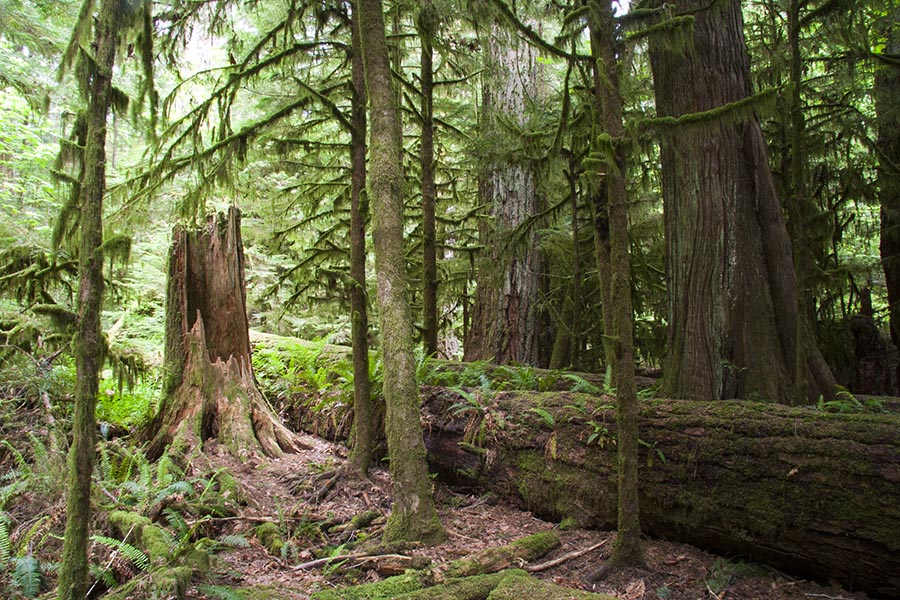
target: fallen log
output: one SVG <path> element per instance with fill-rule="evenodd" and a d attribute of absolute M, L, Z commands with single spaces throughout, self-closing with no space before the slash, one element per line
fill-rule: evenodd
<path fill-rule="evenodd" d="M 722 553 L 744 556 L 786 571 L 823 580 L 831 579 L 880 597 L 900 599 L 900 415 L 828 414 L 813 409 L 744 401 L 707 402 L 651 400 L 641 403 L 641 509 L 643 531 Z M 424 389 L 425 435 L 432 468 L 450 480 L 488 489 L 545 518 L 560 520 L 569 516 L 588 528 L 615 528 L 616 517 L 614 399 L 567 393 L 499 393 L 464 411 L 459 396 L 446 388 Z"/>

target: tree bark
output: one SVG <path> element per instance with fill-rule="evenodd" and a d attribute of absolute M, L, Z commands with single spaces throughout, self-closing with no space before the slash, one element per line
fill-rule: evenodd
<path fill-rule="evenodd" d="M 366 81 L 370 104 L 371 130 L 369 191 L 373 205 L 375 258 L 384 368 L 383 389 L 387 407 L 386 430 L 393 486 L 393 507 L 385 529 L 386 541 L 402 540 L 432 542 L 443 538 L 444 533 L 435 509 L 422 438 L 413 349 L 412 316 L 407 297 L 408 288 L 403 233 L 404 221 L 401 128 L 397 97 L 393 85 L 386 41 L 382 0 L 360 0 L 359 7 Z"/>
<path fill-rule="evenodd" d="M 878 167 L 878 185 L 881 210 L 881 229 L 880 248 L 882 267 L 884 272 L 889 305 L 890 336 L 895 346 L 900 348 L 900 68 L 895 64 L 877 64 L 875 78 L 875 102 L 878 133 L 879 162 Z M 884 54 L 900 55 L 900 27 L 896 24 L 900 14 L 900 6 L 892 0 L 888 13 L 880 23 L 879 32 L 885 41 Z M 900 386 L 900 363 L 894 381 Z"/>
<path fill-rule="evenodd" d="M 421 50 L 421 65 L 420 69 L 422 100 L 421 110 L 422 122 L 421 152 L 420 156 L 422 185 L 423 229 L 423 314 L 424 349 L 426 356 L 436 356 L 438 348 L 438 324 L 437 301 L 438 283 L 435 208 L 436 194 L 434 164 L 434 127 L 433 106 L 434 84 L 433 61 L 433 38 L 438 18 L 431 0 L 424 0 L 418 21 Z"/>
<path fill-rule="evenodd" d="M 623 106 L 619 81 L 620 32 L 616 30 L 612 4 L 605 0 L 596 0 L 592 8 L 594 17 L 590 20 L 591 44 L 595 67 L 602 70 L 599 87 L 595 90 L 601 110 L 603 132 L 612 139 L 612 152 L 605 177 L 608 194 L 608 212 L 610 228 L 611 306 L 603 309 L 612 311 L 614 343 L 614 368 L 616 385 L 617 463 L 617 536 L 610 560 L 613 565 L 632 565 L 644 562 L 640 541 L 641 533 L 638 486 L 638 425 L 637 402 L 634 365 L 633 322 L 628 232 L 628 212 L 625 176 L 627 166 L 624 148 L 627 143 L 623 117 Z"/>
<path fill-rule="evenodd" d="M 485 249 L 479 264 L 472 321 L 465 350 L 466 360 L 493 360 L 499 364 L 515 362 L 541 367 L 539 347 L 541 324 L 538 312 L 541 264 L 536 233 L 530 232 L 517 241 L 517 229 L 538 212 L 538 195 L 534 169 L 530 164 L 520 140 L 512 139 L 502 121 L 507 120 L 524 129 L 528 126 L 531 107 L 539 94 L 537 52 L 514 33 L 494 23 L 482 37 L 485 60 L 481 121 L 488 164 L 480 175 L 479 192 L 481 200 L 490 211 L 490 218 L 480 226 L 480 237 Z"/>
<path fill-rule="evenodd" d="M 170 251 L 167 290 L 165 364 L 166 379 L 163 388 L 163 400 L 147 431 L 151 441 L 147 456 L 157 457 L 170 445 L 179 452 L 202 444 L 206 439 L 215 438 L 235 456 L 247 458 L 261 452 L 268 456 L 279 456 L 285 451 L 297 451 L 301 446 L 298 438 L 285 427 L 264 400 L 253 374 L 246 309 L 244 270 L 239 211 L 232 207 L 226 215 L 210 215 L 204 228 L 191 231 L 176 226 Z"/>
<path fill-rule="evenodd" d="M 790 242 L 769 167 L 765 145 L 756 115 L 712 115 L 703 122 L 677 127 L 661 140 L 662 176 L 667 247 L 667 276 L 670 315 L 664 389 L 669 396 L 693 399 L 738 398 L 776 399 L 786 403 L 794 402 L 795 381 L 809 381 L 807 401 L 833 397 L 835 382 L 816 345 L 811 323 L 798 318 L 798 289 Z M 703 0 L 686 0 L 678 9 L 695 16 L 688 51 L 680 52 L 661 39 L 651 38 L 650 49 L 658 116 L 671 118 L 715 109 L 750 97 L 753 93 L 739 0 L 729 0 L 711 5 Z M 807 372 L 797 377 L 797 348 L 807 358 L 798 366 Z"/>
<path fill-rule="evenodd" d="M 369 378 L 368 319 L 366 269 L 366 217 L 368 210 L 365 198 L 366 174 L 366 139 L 367 127 L 366 106 L 367 100 L 360 28 L 358 4 L 354 4 L 354 9 L 351 17 L 352 87 L 351 110 L 351 161 L 352 165 L 350 207 L 350 221 L 351 333 L 353 353 L 354 393 L 354 434 L 350 460 L 352 467 L 362 474 L 366 474 L 371 464 L 379 433 L 377 429 L 376 407 L 371 393 L 371 383 Z"/>
<path fill-rule="evenodd" d="M 640 486 L 641 520 L 644 531 L 722 553 L 740 555 L 795 574 L 839 582 L 884 597 L 900 598 L 900 440 L 896 435 L 900 422 L 898 414 L 856 415 L 827 414 L 812 409 L 746 401 L 653 400 L 640 406 Z M 450 409 L 462 398 L 443 387 L 425 390 L 426 441 L 433 470 L 458 483 L 480 485 L 542 517 L 556 521 L 571 516 L 587 527 L 612 528 L 617 521 L 615 419 L 611 398 L 558 392 L 545 394 L 504 392 L 492 398 L 481 415 Z M 481 449 L 461 442 L 467 431 L 480 431 Z M 531 409 L 538 409 L 552 416 L 552 427 L 545 417 Z"/>
<path fill-rule="evenodd" d="M 103 201 L 106 189 L 106 142 L 107 120 L 112 94 L 112 81 L 121 16 L 118 2 L 103 0 L 94 29 L 94 54 L 88 86 L 87 130 L 80 195 L 80 226 L 78 316 L 75 356 L 76 366 L 75 409 L 72 446 L 69 453 L 66 507 L 66 523 L 57 594 L 59 600 L 81 600 L 86 596 L 89 584 L 88 553 L 88 530 L 91 517 L 91 481 L 95 458 L 96 430 L 95 407 L 99 386 L 99 373 L 103 362 L 104 346 L 101 331 L 101 315 L 104 291 L 103 278 Z"/>

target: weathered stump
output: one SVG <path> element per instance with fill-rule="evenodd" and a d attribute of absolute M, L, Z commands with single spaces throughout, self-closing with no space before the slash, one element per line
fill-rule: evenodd
<path fill-rule="evenodd" d="M 167 288 L 165 366 L 166 377 L 161 404 L 148 432 L 151 442 L 148 455 L 159 456 L 169 443 L 181 451 L 194 447 L 214 437 L 235 456 L 246 457 L 260 453 L 274 457 L 285 451 L 295 451 L 301 447 L 298 437 L 283 426 L 260 392 L 252 369 L 245 292 L 243 253 L 240 230 L 240 212 L 232 207 L 227 215 L 209 216 L 205 227 L 194 230 L 175 227 L 170 251 Z"/>

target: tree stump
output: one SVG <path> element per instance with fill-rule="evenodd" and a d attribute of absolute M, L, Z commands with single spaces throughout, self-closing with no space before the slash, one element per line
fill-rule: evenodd
<path fill-rule="evenodd" d="M 165 380 L 160 408 L 150 427 L 148 437 L 152 439 L 147 455 L 158 458 L 169 444 L 181 452 L 214 438 L 238 458 L 248 458 L 262 453 L 270 457 L 302 448 L 300 440 L 282 424 L 261 393 L 252 369 L 244 274 L 244 261 L 240 229 L 240 212 L 232 207 L 227 214 L 210 215 L 204 227 L 192 231 L 176 225 L 169 259 L 166 314 Z"/>

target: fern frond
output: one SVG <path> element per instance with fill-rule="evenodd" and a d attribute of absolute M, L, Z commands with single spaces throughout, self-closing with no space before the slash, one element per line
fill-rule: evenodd
<path fill-rule="evenodd" d="M 233 535 L 226 535 L 221 539 L 221 543 L 226 546 L 234 548 L 245 548 L 250 546 L 250 544 L 246 537 L 239 535 L 231 534 Z"/>
<path fill-rule="evenodd" d="M 246 600 L 246 597 L 242 591 L 225 586 L 204 584 L 199 586 L 199 590 L 206 595 L 223 600 Z"/>
<path fill-rule="evenodd" d="M 13 584 L 25 598 L 35 598 L 39 593 L 43 578 L 38 559 L 32 556 L 23 556 L 13 559 L 14 567 L 12 575 L 12 580 Z"/>
<path fill-rule="evenodd" d="M 148 558 L 144 552 L 129 543 L 117 539 L 99 535 L 92 535 L 91 540 L 125 556 L 139 569 L 145 571 L 149 569 L 150 563 Z"/>
<path fill-rule="evenodd" d="M 4 568 L 12 553 L 12 549 L 8 526 L 5 520 L 0 520 L 0 562 Z"/>

